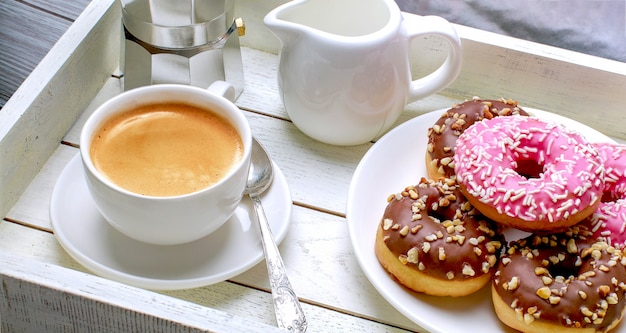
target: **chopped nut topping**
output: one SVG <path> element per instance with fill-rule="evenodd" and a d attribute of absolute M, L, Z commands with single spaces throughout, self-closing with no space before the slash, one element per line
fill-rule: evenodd
<path fill-rule="evenodd" d="M 442 165 L 447 166 L 451 161 L 452 163 L 452 158 L 450 157 L 445 157 L 441 159 L 440 162 Z"/>
<path fill-rule="evenodd" d="M 558 264 L 560 260 L 559 259 L 557 256 L 551 256 L 547 259 L 553 264 Z"/>
<path fill-rule="evenodd" d="M 417 248 L 413 247 L 407 253 L 407 262 L 415 264 L 418 263 L 418 257 L 419 251 Z"/>
<path fill-rule="evenodd" d="M 549 286 L 553 281 L 553 279 L 548 276 L 542 276 L 541 278 L 544 285 Z"/>
<path fill-rule="evenodd" d="M 425 236 L 425 240 L 429 242 L 435 241 L 437 239 L 437 235 L 433 234 L 428 234 L 430 235 Z"/>
<path fill-rule="evenodd" d="M 578 251 L 577 245 L 576 244 L 575 239 L 572 238 L 568 240 L 567 245 L 567 249 L 568 253 L 577 253 Z"/>
<path fill-rule="evenodd" d="M 527 325 L 528 324 L 532 323 L 535 319 L 533 315 L 526 313 L 525 315 L 524 313 L 523 319 L 524 317 L 524 321 Z"/>
<path fill-rule="evenodd" d="M 457 237 L 457 242 L 459 245 L 463 245 L 466 237 L 461 235 L 460 235 L 458 236 Z"/>
<path fill-rule="evenodd" d="M 509 108 L 504 108 L 498 112 L 498 115 L 501 116 L 507 116 L 512 114 L 513 113 L 511 109 Z"/>
<path fill-rule="evenodd" d="M 546 287 L 540 287 L 536 292 L 536 293 L 540 298 L 544 299 L 548 299 L 551 294 L 551 292 L 550 288 Z"/>
<path fill-rule="evenodd" d="M 506 289 L 510 291 L 514 291 L 515 290 L 519 287 L 519 283 L 520 281 L 518 277 L 515 276 L 511 278 L 511 279 L 508 283 Z"/>
<path fill-rule="evenodd" d="M 487 256 L 487 261 L 492 268 L 497 262 L 497 257 L 494 255 L 491 255 Z"/>
<path fill-rule="evenodd" d="M 560 303 L 561 297 L 555 296 L 550 296 L 549 299 L 549 303 L 555 305 Z"/>
<path fill-rule="evenodd" d="M 489 253 L 495 253 L 497 249 L 498 249 L 501 247 L 501 243 L 498 241 L 491 241 L 486 244 L 486 248 Z"/>
<path fill-rule="evenodd" d="M 462 270 L 462 274 L 468 276 L 474 276 L 475 274 L 475 272 L 470 265 L 466 264 L 464 264 Z"/>
<path fill-rule="evenodd" d="M 386 218 L 383 221 L 383 230 L 389 230 L 391 227 L 393 223 L 393 220 Z"/>
<path fill-rule="evenodd" d="M 595 260 L 599 260 L 600 259 L 602 254 L 601 255 L 601 251 L 597 249 L 593 249 L 591 253 L 592 258 L 597 259 Z"/>
<path fill-rule="evenodd" d="M 603 298 L 607 297 L 609 294 L 611 290 L 611 288 L 607 285 L 602 285 L 598 287 L 598 292 L 600 297 Z"/>
<path fill-rule="evenodd" d="M 615 305 L 613 304 L 618 304 L 619 301 L 618 296 L 616 293 L 612 293 L 607 296 L 606 301 L 609 303 L 607 304 Z"/>
<path fill-rule="evenodd" d="M 409 233 L 409 227 L 405 225 L 405 226 L 399 231 L 400 235 L 405 236 Z"/>

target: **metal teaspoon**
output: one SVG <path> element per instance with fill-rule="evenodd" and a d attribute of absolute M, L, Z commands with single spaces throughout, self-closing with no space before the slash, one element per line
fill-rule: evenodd
<path fill-rule="evenodd" d="M 307 328 L 307 322 L 298 299 L 290 284 L 284 265 L 273 237 L 259 197 L 270 186 L 273 179 L 272 162 L 263 147 L 253 138 L 250 169 L 244 194 L 248 195 L 252 201 L 255 209 L 261 232 L 263 246 L 271 290 L 278 327 L 285 329 L 291 332 L 305 332 Z"/>

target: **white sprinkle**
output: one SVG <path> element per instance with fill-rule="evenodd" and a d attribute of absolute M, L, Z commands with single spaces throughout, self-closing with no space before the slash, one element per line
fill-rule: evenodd
<path fill-rule="evenodd" d="M 554 138 L 552 137 L 550 137 L 546 151 L 548 156 L 552 155 L 551 154 L 551 152 L 552 148 L 551 148 L 554 141 Z"/>
<path fill-rule="evenodd" d="M 563 213 L 563 211 L 565 211 L 569 209 L 569 208 L 573 206 L 573 201 L 574 200 L 570 199 L 560 204 L 562 205 L 555 210 L 559 213 L 559 215 Z"/>
<path fill-rule="evenodd" d="M 526 190 L 522 188 L 517 191 L 515 195 L 510 198 L 510 201 L 513 202 L 521 198 L 522 197 L 526 194 Z"/>

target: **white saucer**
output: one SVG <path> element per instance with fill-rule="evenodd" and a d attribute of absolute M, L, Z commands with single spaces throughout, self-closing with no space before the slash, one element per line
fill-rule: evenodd
<path fill-rule="evenodd" d="M 182 245 L 166 246 L 151 245 L 134 240 L 122 234 L 109 225 L 98 211 L 88 191 L 79 153 L 68 164 L 59 177 L 52 194 L 50 208 L 51 220 L 56 238 L 67 252 L 78 262 L 94 273 L 107 278 L 138 287 L 157 290 L 168 290 L 194 288 L 220 282 L 242 273 L 263 260 L 263 252 L 259 230 L 253 218 L 254 213 L 250 199 L 245 197 L 232 217 L 219 229 L 203 239 Z M 291 218 L 292 200 L 286 180 L 280 169 L 274 163 L 275 177 L 270 188 L 262 195 L 262 202 L 275 239 L 278 243 L 285 237 Z"/>

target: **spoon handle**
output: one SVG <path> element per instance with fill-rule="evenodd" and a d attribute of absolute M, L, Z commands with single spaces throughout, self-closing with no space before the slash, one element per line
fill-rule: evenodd
<path fill-rule="evenodd" d="M 265 256 L 276 317 L 278 326 L 291 332 L 305 332 L 307 328 L 307 321 L 298 299 L 289 282 L 284 265 L 273 237 L 263 208 L 260 200 L 258 196 L 250 196 L 253 202 L 258 218 L 261 231 L 263 247 Z"/>

